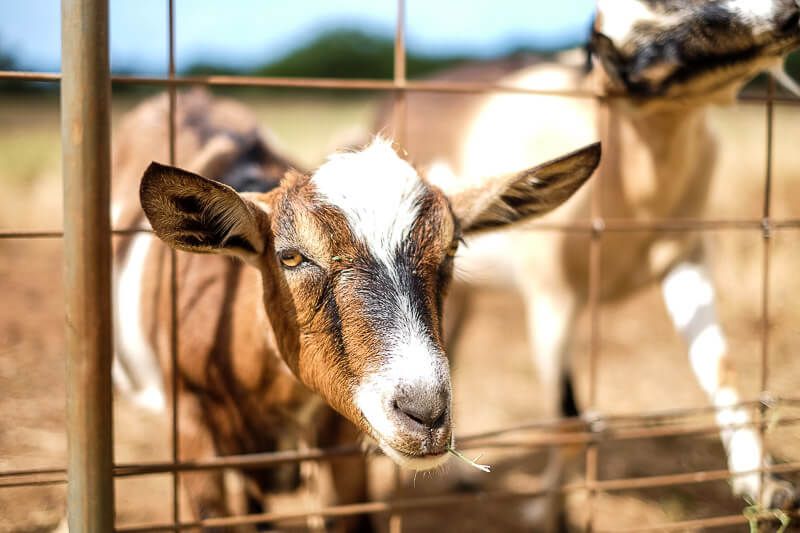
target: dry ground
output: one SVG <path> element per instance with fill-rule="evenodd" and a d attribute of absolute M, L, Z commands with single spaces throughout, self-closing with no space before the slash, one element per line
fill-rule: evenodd
<path fill-rule="evenodd" d="M 61 242 L 56 239 L 0 241 L 0 470 L 65 465 L 61 271 Z M 599 371 L 598 409 L 608 414 L 705 405 L 705 398 L 692 377 L 682 345 L 670 328 L 657 288 L 652 287 L 621 303 L 603 308 L 601 319 L 602 347 Z M 522 308 L 516 295 L 483 291 L 474 298 L 454 365 L 456 424 L 462 434 L 517 424 L 537 417 L 536 374 L 530 363 L 523 331 Z M 60 198 L 57 100 L 53 97 L 0 99 L 0 229 L 59 229 Z M 759 368 L 761 240 L 759 232 L 733 231 L 709 233 L 721 315 L 746 394 L 756 395 Z M 724 149 L 715 183 L 710 217 L 759 216 L 763 189 L 765 132 L 763 106 L 746 105 L 714 112 Z M 315 164 L 336 138 L 346 137 L 353 124 L 367 124 L 375 106 L 372 99 L 331 100 L 325 97 L 247 96 L 261 119 L 307 164 Z M 598 527 L 612 529 L 741 512 L 743 504 L 731 496 L 724 481 L 661 489 L 601 494 L 597 502 Z M 776 393 L 794 395 L 800 374 L 800 313 L 797 302 L 800 292 L 800 231 L 778 231 L 774 238 L 771 286 L 770 388 Z M 724 468 L 721 445 L 715 437 L 657 438 L 607 444 L 600 448 L 601 479 Z M 404 480 L 401 496 L 414 497 L 438 494 L 458 478 L 462 485 L 529 490 L 536 487 L 543 456 L 487 450 L 483 460 L 496 466 L 496 473 L 484 475 L 452 465 L 442 473 Z M 512 504 L 488 504 L 406 515 L 406 531 L 520 531 L 532 528 L 526 521 L 531 506 Z M 51 531 L 63 516 L 65 487 L 0 488 L 0 531 L 17 532 Z M 800 152 L 797 148 L 799 109 L 779 106 L 776 111 L 775 179 L 772 210 L 776 216 L 800 216 Z M 164 460 L 170 455 L 167 422 L 162 418 L 134 411 L 122 401 L 115 402 L 116 461 Z M 118 524 L 169 519 L 171 500 L 168 476 L 118 481 Z M 785 428 L 770 432 L 772 449 L 781 460 L 800 460 L 797 429 Z M 588 322 L 584 319 L 576 344 L 575 368 L 582 397 L 587 383 Z M 373 460 L 376 496 L 390 494 L 392 470 L 382 458 Z M 577 493 L 568 500 L 575 524 L 581 524 L 585 495 Z M 117 101 L 115 116 L 135 103 L 130 97 Z"/>

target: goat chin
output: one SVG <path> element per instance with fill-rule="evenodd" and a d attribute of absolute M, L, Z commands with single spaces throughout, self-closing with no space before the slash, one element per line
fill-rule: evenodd
<path fill-rule="evenodd" d="M 383 443 L 379 443 L 381 450 L 398 465 L 403 468 L 416 471 L 426 471 L 433 470 L 443 465 L 449 458 L 449 453 L 446 451 L 438 455 L 418 456 L 412 456 L 396 450 L 387 444 Z"/>
<path fill-rule="evenodd" d="M 402 468 L 415 471 L 428 471 L 436 469 L 444 465 L 449 458 L 449 454 L 446 450 L 442 453 L 437 455 L 419 456 L 413 456 L 397 450 L 387 443 L 383 441 L 378 441 L 374 437 L 365 435 L 362 441 L 362 445 L 365 450 L 370 450 L 379 449 L 396 464 Z"/>

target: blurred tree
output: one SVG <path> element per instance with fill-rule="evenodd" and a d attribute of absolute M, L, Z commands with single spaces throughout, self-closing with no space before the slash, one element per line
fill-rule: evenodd
<path fill-rule="evenodd" d="M 12 70 L 15 68 L 16 62 L 12 54 L 3 47 L 2 42 L 2 38 L 0 38 L 0 70 Z"/>
<path fill-rule="evenodd" d="M 17 63 L 14 57 L 10 51 L 5 49 L 2 42 L 2 37 L 0 37 L 0 71 L 15 70 L 17 67 Z M 0 80 L 0 92 L 15 91 L 21 90 L 23 87 L 22 82 L 4 80 Z"/>
<path fill-rule="evenodd" d="M 784 62 L 784 70 L 793 79 L 800 83 L 800 48 L 787 56 Z M 743 92 L 763 96 L 767 90 L 768 74 L 761 73 L 745 85 Z"/>
<path fill-rule="evenodd" d="M 391 78 L 393 74 L 394 45 L 392 39 L 353 29 L 334 29 L 323 33 L 307 44 L 301 46 L 276 61 L 254 69 L 246 74 L 269 76 L 347 78 Z M 407 51 L 407 75 L 411 77 L 422 76 L 463 61 L 468 58 L 460 56 L 448 56 L 438 57 L 423 55 Z M 188 69 L 187 74 L 234 74 L 243 72 L 211 64 L 196 64 Z"/>
<path fill-rule="evenodd" d="M 257 73 L 261 75 L 330 77 L 354 78 L 359 77 L 391 78 L 393 69 L 393 46 L 390 40 L 356 30 L 335 30 L 324 33 L 306 45 L 291 52 L 282 59 L 258 69 Z"/>
<path fill-rule="evenodd" d="M 790 54 L 787 58 L 785 64 L 785 68 L 786 72 L 796 80 L 800 80 L 800 49 Z"/>

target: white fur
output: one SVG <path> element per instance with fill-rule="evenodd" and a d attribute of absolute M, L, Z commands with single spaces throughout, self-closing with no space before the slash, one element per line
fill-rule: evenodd
<path fill-rule="evenodd" d="M 445 160 L 441 159 L 437 159 L 430 164 L 427 170 L 426 177 L 430 183 L 451 194 L 463 188 L 463 180 L 460 180 L 449 163 Z"/>
<path fill-rule="evenodd" d="M 748 426 L 751 422 L 751 417 L 745 409 L 724 407 L 737 404 L 740 400 L 737 391 L 730 387 L 724 387 L 718 391 L 714 398 L 714 404 L 720 408 L 716 415 L 717 423 L 721 429 L 721 438 L 728 455 L 728 466 L 731 473 L 749 472 L 758 468 L 761 462 L 762 452 L 762 445 L 758 434 L 753 426 Z M 760 473 L 751 473 L 737 476 L 732 479 L 733 490 L 736 494 L 754 497 L 759 494 L 761 479 Z"/>
<path fill-rule="evenodd" d="M 133 402 L 147 409 L 155 411 L 163 411 L 166 405 L 162 377 L 156 354 L 145 334 L 142 324 L 142 284 L 145 264 L 154 238 L 148 234 L 137 234 L 133 238 L 129 248 L 125 263 L 117 281 L 117 291 L 115 304 L 118 344 L 116 356 L 114 377 L 121 391 L 130 393 Z"/>
<path fill-rule="evenodd" d="M 386 440 L 392 440 L 396 435 L 394 425 L 389 419 L 387 409 L 392 409 L 392 401 L 396 390 L 404 385 L 438 390 L 442 383 L 446 381 L 448 374 L 447 361 L 439 351 L 430 342 L 422 332 L 421 327 L 413 325 L 419 320 L 413 318 L 402 321 L 411 328 L 401 328 L 397 331 L 386 333 L 392 344 L 388 349 L 381 367 L 368 374 L 367 378 L 359 385 L 356 394 L 356 405 L 364 414 L 374 429 Z"/>
<path fill-rule="evenodd" d="M 487 176 L 505 175 L 530 167 L 532 163 L 546 161 L 563 155 L 567 150 L 579 148 L 597 140 L 597 127 L 595 116 L 595 104 L 592 100 L 511 93 L 492 93 L 484 102 L 467 130 L 454 169 L 463 188 L 483 185 Z M 573 90 L 582 84 L 583 74 L 581 70 L 556 64 L 545 63 L 524 69 L 505 79 L 504 84 L 524 89 L 553 90 Z M 439 172 L 437 179 L 444 180 L 444 172 Z"/>
<path fill-rule="evenodd" d="M 118 202 L 112 205 L 111 210 L 111 216 L 112 228 L 117 229 L 120 215 L 121 217 L 122 208 L 122 204 Z"/>
<path fill-rule="evenodd" d="M 667 16 L 653 12 L 649 7 L 642 2 L 637 0 L 630 1 L 612 0 L 597 0 L 598 10 L 601 14 L 600 20 L 601 24 L 599 30 L 616 44 L 620 45 L 629 39 L 635 24 L 642 22 L 656 22 L 660 20 L 668 20 Z"/>
<path fill-rule="evenodd" d="M 729 0 L 728 4 L 728 8 L 739 15 L 743 22 L 747 23 L 751 28 L 754 35 L 758 35 L 768 33 L 775 30 L 775 17 L 777 13 L 778 3 L 774 0 Z"/>
<path fill-rule="evenodd" d="M 549 418 L 557 418 L 560 414 L 562 376 L 568 363 L 564 357 L 553 357 L 554 352 L 568 354 L 568 348 L 571 338 L 569 327 L 575 315 L 574 299 L 553 298 L 551 293 L 536 290 L 537 294 L 529 294 L 526 298 L 528 327 L 537 333 L 533 337 L 534 356 L 540 376 L 539 404 L 544 415 Z"/>
<path fill-rule="evenodd" d="M 726 344 L 720 326 L 715 323 L 709 323 L 689 340 L 689 354 L 691 365 L 700 385 L 708 395 L 713 396 L 716 392 L 722 380 L 721 371 L 721 366 L 726 354 Z"/>
<path fill-rule="evenodd" d="M 676 328 L 688 344 L 691 364 L 701 386 L 707 394 L 713 398 L 721 383 L 720 369 L 726 352 L 725 341 L 717 320 L 714 304 L 714 291 L 707 271 L 703 266 L 692 263 L 681 263 L 672 269 L 665 278 L 663 284 L 664 299 L 669 313 Z"/>
<path fill-rule="evenodd" d="M 737 427 L 751 423 L 751 417 L 746 409 L 731 407 L 739 402 L 739 396 L 732 384 L 725 384 L 722 373 L 726 356 L 726 343 L 714 310 L 714 291 L 707 271 L 702 265 L 691 263 L 680 263 L 664 278 L 663 287 L 664 299 L 673 322 L 689 346 L 689 355 L 693 370 L 702 388 L 719 409 L 716 416 L 717 422 L 721 429 L 721 437 L 727 453 L 729 469 L 733 473 L 750 471 L 758 468 L 762 455 L 760 439 L 753 427 Z M 732 478 L 732 483 L 736 494 L 755 496 L 759 492 L 760 474 L 747 474 Z"/>
<path fill-rule="evenodd" d="M 427 340 L 403 327 L 397 332 L 387 332 L 387 336 L 393 344 L 386 352 L 382 366 L 368 373 L 365 379 L 359 384 L 355 396 L 355 403 L 376 433 L 379 443 L 390 442 L 397 437 L 397 432 L 390 416 L 397 387 L 425 382 L 429 385 L 437 385 L 430 380 L 435 374 L 435 357 Z M 412 327 L 416 317 L 405 316 L 401 324 Z"/>
<path fill-rule="evenodd" d="M 419 317 L 415 316 L 405 294 L 399 303 L 404 315 L 400 320 L 398 329 L 393 332 L 386 332 L 391 344 L 379 369 L 368 373 L 366 378 L 358 387 L 355 394 L 355 403 L 370 424 L 381 449 L 401 465 L 418 470 L 427 470 L 440 465 L 446 457 L 437 456 L 422 458 L 410 456 L 393 448 L 392 441 L 399 436 L 391 415 L 394 408 L 394 398 L 397 390 L 405 385 L 426 390 L 438 391 L 443 383 L 448 383 L 449 370 L 446 358 L 431 343 L 424 331 Z"/>
<path fill-rule="evenodd" d="M 438 349 L 434 347 L 419 326 L 418 320 L 415 316 L 414 322 L 410 322 L 411 328 L 400 333 L 395 340 L 395 344 L 390 349 L 385 363 L 380 371 L 383 379 L 398 384 L 418 385 L 425 388 L 438 389 L 440 384 L 447 375 L 446 361 Z"/>
<path fill-rule="evenodd" d="M 424 190 L 424 184 L 414 168 L 395 153 L 389 141 L 376 137 L 369 146 L 360 152 L 334 154 L 315 173 L 312 180 L 321 198 L 340 208 L 345 214 L 353 232 L 363 240 L 376 257 L 383 261 L 391 270 L 393 253 L 407 235 L 418 213 L 418 203 Z"/>
<path fill-rule="evenodd" d="M 729 0 L 727 6 L 730 10 L 737 13 L 750 23 L 767 23 L 776 15 L 776 4 L 775 0 Z"/>
<path fill-rule="evenodd" d="M 344 212 L 353 233 L 365 243 L 375 257 L 387 267 L 393 282 L 398 283 L 394 254 L 407 236 L 418 214 L 419 202 L 426 186 L 414 168 L 396 154 L 389 142 L 377 136 L 363 151 L 336 154 L 318 169 L 312 179 L 322 200 L 337 206 Z M 399 301 L 388 303 L 400 309 L 396 330 L 383 333 L 389 345 L 380 367 L 371 371 L 355 392 L 355 403 L 370 424 L 382 449 L 402 465 L 423 470 L 439 465 L 437 460 L 410 457 L 393 448 L 391 443 L 399 434 L 392 419 L 396 390 L 404 385 L 436 391 L 448 378 L 447 362 L 431 343 L 414 308 L 399 286 L 387 295 L 398 294 Z"/>
<path fill-rule="evenodd" d="M 705 268 L 699 265 L 690 263 L 682 263 L 673 268 L 665 278 L 663 284 L 665 302 L 671 317 L 676 326 L 683 335 L 694 338 L 699 332 L 695 324 L 700 321 L 691 322 L 698 312 L 713 305 L 713 288 Z M 706 323 L 714 318 L 709 316 L 702 321 Z M 694 325 L 693 331 L 688 329 Z"/>

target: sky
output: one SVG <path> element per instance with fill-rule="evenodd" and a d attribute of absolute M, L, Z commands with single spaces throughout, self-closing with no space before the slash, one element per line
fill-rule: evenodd
<path fill-rule="evenodd" d="M 198 61 L 245 67 L 264 64 L 309 41 L 327 28 L 355 27 L 386 35 L 393 35 L 396 16 L 396 2 L 392 0 L 176 0 L 176 63 L 179 71 Z M 408 48 L 435 55 L 466 54 L 481 57 L 497 56 L 518 47 L 556 48 L 582 41 L 587 33 L 593 10 L 593 0 L 406 0 Z M 111 0 L 111 69 L 158 74 L 166 71 L 167 42 L 166 0 Z M 58 70 L 60 49 L 60 0 L 0 0 L 0 49 L 10 51 L 23 69 Z"/>

